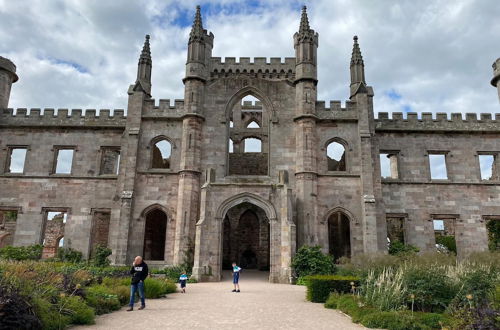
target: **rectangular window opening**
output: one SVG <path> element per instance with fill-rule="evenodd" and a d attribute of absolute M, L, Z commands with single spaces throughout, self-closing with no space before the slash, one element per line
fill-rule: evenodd
<path fill-rule="evenodd" d="M 22 173 L 24 172 L 25 162 L 27 152 L 27 148 L 21 147 L 13 147 L 11 148 L 10 148 L 7 168 L 7 172 L 10 173 Z"/>
<path fill-rule="evenodd" d="M 101 148 L 101 169 L 100 173 L 106 175 L 118 175 L 119 171 L 120 154 L 120 150 L 117 148 Z"/>
<path fill-rule="evenodd" d="M 497 180 L 498 178 L 498 170 L 496 164 L 496 155 L 492 154 L 480 154 L 479 157 L 480 168 L 481 180 Z"/>
<path fill-rule="evenodd" d="M 13 245 L 17 221 L 18 211 L 16 210 L 8 209 L 0 210 L 0 248 Z"/>
<path fill-rule="evenodd" d="M 429 163 L 430 167 L 431 179 L 436 180 L 444 180 L 448 179 L 448 177 L 446 165 L 446 155 L 444 154 L 429 154 Z"/>
<path fill-rule="evenodd" d="M 57 174 L 71 174 L 73 158 L 74 153 L 74 149 L 64 149 L 60 148 L 62 149 L 57 149 L 56 162 L 55 170 L 54 173 Z"/>
<path fill-rule="evenodd" d="M 456 241 L 455 236 L 455 225 L 456 219 L 452 218 L 444 217 L 446 218 L 433 218 L 433 227 L 436 245 L 436 249 L 441 252 L 448 253 L 457 253 Z"/>
<path fill-rule="evenodd" d="M 405 218 L 403 217 L 397 217 L 391 216 L 393 217 L 388 217 L 386 218 L 387 228 L 387 239 L 389 244 L 393 243 L 397 241 L 401 242 L 401 243 L 405 244 L 405 232 L 404 228 Z"/>
<path fill-rule="evenodd" d="M 42 232 L 42 239 L 41 239 L 43 247 L 42 258 L 52 258 L 56 256 L 58 248 L 65 246 L 65 242 L 64 238 L 65 232 L 65 225 L 67 221 L 68 215 L 67 210 L 63 209 L 49 209 L 45 210 L 44 221 L 44 228 Z"/>
<path fill-rule="evenodd" d="M 397 153 L 380 153 L 380 159 L 381 177 L 385 179 L 389 178 L 390 179 L 398 179 L 399 175 L 398 174 L 398 157 Z"/>

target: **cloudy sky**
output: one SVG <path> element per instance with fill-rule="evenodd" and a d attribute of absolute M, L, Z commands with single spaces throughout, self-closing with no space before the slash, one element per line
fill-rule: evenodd
<path fill-rule="evenodd" d="M 365 63 L 367 82 L 375 88 L 375 112 L 500 112 L 497 93 L 490 84 L 493 61 L 500 56 L 500 5 L 498 0 L 407 0 L 396 1 L 382 0 L 315 0 L 309 1 L 261 0 L 240 1 L 232 0 L 209 1 L 127 0 L 0 0 L 0 55 L 11 59 L 17 66 L 20 79 L 13 87 L 9 106 L 33 108 L 126 108 L 128 85 L 135 80 L 137 61 L 145 34 L 150 34 L 153 60 L 153 98 L 183 98 L 183 77 L 188 35 L 196 4 L 201 4 L 205 28 L 213 32 L 215 36 L 213 56 L 222 57 L 294 57 L 292 35 L 298 29 L 301 5 L 307 4 L 311 26 L 319 33 L 319 100 L 344 100 L 348 97 L 349 65 L 353 35 L 358 35 Z"/>

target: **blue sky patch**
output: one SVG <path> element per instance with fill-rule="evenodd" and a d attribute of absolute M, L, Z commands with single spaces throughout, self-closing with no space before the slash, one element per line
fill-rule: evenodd
<path fill-rule="evenodd" d="M 407 104 L 406 104 L 402 106 L 402 111 L 406 113 L 411 112 L 413 111 L 411 110 L 413 110 L 411 106 Z"/>
<path fill-rule="evenodd" d="M 400 100 L 402 99 L 402 95 L 398 93 L 395 89 L 390 89 L 390 90 L 385 92 L 385 96 L 386 95 L 392 100 Z"/>
<path fill-rule="evenodd" d="M 47 60 L 53 64 L 60 65 L 64 65 L 72 67 L 74 69 L 80 73 L 85 74 L 85 73 L 89 73 L 89 70 L 87 68 L 80 64 L 75 62 L 61 59 L 51 57 L 47 57 L 45 58 L 41 58 Z"/>

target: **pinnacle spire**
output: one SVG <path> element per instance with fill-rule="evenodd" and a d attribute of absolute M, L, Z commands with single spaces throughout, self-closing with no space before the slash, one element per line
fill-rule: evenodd
<path fill-rule="evenodd" d="M 305 33 L 309 32 L 310 29 L 309 22 L 307 14 L 307 7 L 304 5 L 302 8 L 301 20 L 300 24 L 299 33 Z"/>
<path fill-rule="evenodd" d="M 149 39 L 150 39 L 150 35 L 146 35 L 145 37 L 145 41 L 143 47 L 139 60 L 139 63 L 147 63 L 147 62 L 151 63 L 151 55 Z"/>
<path fill-rule="evenodd" d="M 360 48 L 358 42 L 358 38 L 359 37 L 355 36 L 353 38 L 354 41 L 352 54 L 350 66 L 352 67 L 353 66 L 359 64 L 363 66 L 364 66 L 364 64 Z"/>
<path fill-rule="evenodd" d="M 201 40 L 203 37 L 203 28 L 201 12 L 201 8 L 198 4 L 196 7 L 196 11 L 190 35 L 189 41 L 191 42 L 195 40 Z"/>

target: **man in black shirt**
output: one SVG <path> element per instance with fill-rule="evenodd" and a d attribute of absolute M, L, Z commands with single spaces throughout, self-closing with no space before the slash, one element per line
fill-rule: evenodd
<path fill-rule="evenodd" d="M 138 291 L 141 301 L 141 305 L 138 310 L 141 310 L 145 308 L 145 300 L 144 285 L 144 281 L 148 275 L 148 266 L 143 260 L 141 256 L 137 256 L 134 260 L 130 273 L 132 275 L 131 282 L 131 290 L 129 308 L 127 311 L 133 311 L 134 304 L 135 300 L 135 295 Z"/>

